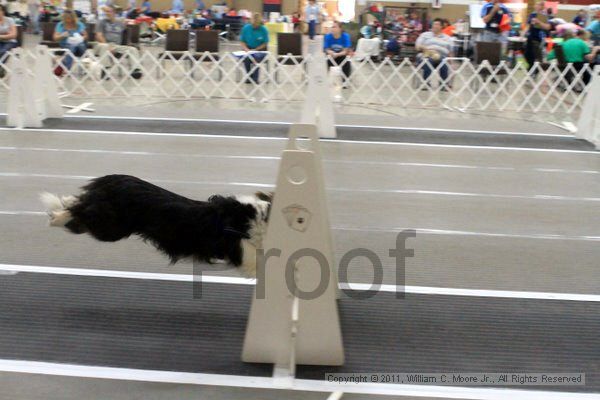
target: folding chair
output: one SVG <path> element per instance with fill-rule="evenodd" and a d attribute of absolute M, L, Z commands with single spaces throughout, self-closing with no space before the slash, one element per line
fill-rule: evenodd
<path fill-rule="evenodd" d="M 482 64 L 486 60 L 492 69 L 483 69 L 477 72 L 483 80 L 486 80 L 489 76 L 494 75 L 497 77 L 502 76 L 506 77 L 509 72 L 508 68 L 504 66 L 500 69 L 502 54 L 502 43 L 498 42 L 487 42 L 479 41 L 475 43 L 475 57 L 474 62 L 477 66 Z M 478 81 L 474 79 L 473 83 L 478 86 Z"/>
<path fill-rule="evenodd" d="M 165 51 L 158 55 L 158 60 L 160 65 L 166 60 L 172 60 L 179 61 L 187 55 L 189 56 L 189 42 L 190 32 L 186 29 L 172 29 L 167 31 L 165 45 Z M 160 70 L 158 70 L 158 75 L 160 74 Z"/>
<path fill-rule="evenodd" d="M 190 58 L 190 63 L 192 70 L 192 76 L 193 78 L 194 63 L 199 61 L 204 62 L 210 62 L 219 64 L 220 59 L 219 50 L 220 40 L 218 31 L 211 30 L 207 31 L 199 29 L 194 30 L 195 36 L 195 44 L 194 53 Z M 222 70 L 217 67 L 218 76 L 218 80 L 221 80 L 222 76 Z"/>
<path fill-rule="evenodd" d="M 275 67 L 275 72 L 274 76 L 275 82 L 278 82 L 278 72 L 281 67 L 285 65 L 301 65 L 304 59 L 302 48 L 302 33 L 281 33 L 281 32 L 277 34 L 277 64 Z"/>
<path fill-rule="evenodd" d="M 49 48 L 58 48 L 60 47 L 58 42 L 54 41 L 53 37 L 55 30 L 57 24 L 53 22 L 41 22 L 42 34 L 42 39 L 40 42 L 41 45 L 45 45 Z"/>

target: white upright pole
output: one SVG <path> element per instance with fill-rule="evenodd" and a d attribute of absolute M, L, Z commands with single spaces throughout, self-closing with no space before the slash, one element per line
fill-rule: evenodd
<path fill-rule="evenodd" d="M 32 81 L 28 75 L 24 59 L 24 53 L 22 49 L 16 48 L 11 51 L 9 62 L 10 66 L 9 93 L 8 102 L 7 125 L 22 128 L 28 127 L 37 128 L 42 127 L 43 111 L 38 108 L 36 103 L 33 99 L 34 88 Z"/>
<path fill-rule="evenodd" d="M 36 60 L 34 73 L 35 85 L 37 89 L 35 93 L 36 97 L 36 101 L 39 105 L 39 109 L 44 111 L 43 118 L 59 118 L 63 117 L 63 110 L 59 100 L 58 90 L 54 74 L 52 72 L 52 63 L 51 56 L 46 45 L 38 45 L 35 50 L 36 54 Z"/>
<path fill-rule="evenodd" d="M 596 66 L 592 74 L 592 79 L 588 86 L 588 90 L 578 122 L 577 126 L 576 137 L 589 141 L 598 149 L 600 149 L 600 66 Z"/>

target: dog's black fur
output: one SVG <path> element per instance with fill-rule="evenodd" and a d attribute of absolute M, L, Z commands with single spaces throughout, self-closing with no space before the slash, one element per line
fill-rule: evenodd
<path fill-rule="evenodd" d="M 204 201 L 196 201 L 174 193 L 135 177 L 124 175 L 108 175 L 93 180 L 82 188 L 82 193 L 74 197 L 68 202 L 62 201 L 63 207 L 57 212 L 68 212 L 67 216 L 64 220 L 64 227 L 76 234 L 88 233 L 99 241 L 114 242 L 136 234 L 148 241 L 169 257 L 173 264 L 180 259 L 189 257 L 209 263 L 217 259 L 225 260 L 238 267 L 242 264 L 243 252 L 241 244 L 242 239 L 251 239 L 253 223 L 258 220 L 266 221 L 269 212 L 264 212 L 253 205 L 240 202 L 237 197 L 215 195 Z M 272 195 L 263 193 L 256 193 L 256 199 L 270 204 Z M 53 210 L 49 210 L 52 225 Z"/>

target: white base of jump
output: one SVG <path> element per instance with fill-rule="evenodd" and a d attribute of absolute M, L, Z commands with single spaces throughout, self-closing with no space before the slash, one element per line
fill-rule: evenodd
<path fill-rule="evenodd" d="M 52 64 L 51 57 L 46 46 L 37 46 L 33 78 L 28 73 L 24 52 L 19 48 L 11 50 L 11 70 L 8 105 L 7 125 L 21 128 L 42 128 L 44 118 L 59 118 L 63 116 L 63 112 L 60 102 L 55 78 L 52 72 Z"/>
<path fill-rule="evenodd" d="M 264 242 L 265 258 L 264 271 L 258 269 L 256 286 L 249 317 L 242 355 L 242 360 L 246 362 L 273 363 L 280 368 L 287 369 L 293 376 L 296 364 L 325 365 L 342 365 L 345 361 L 337 302 L 338 291 L 337 272 L 334 264 L 332 243 L 316 128 L 314 125 L 292 125 L 287 150 L 283 150 L 267 234 Z M 308 148 L 302 150 L 297 137 L 308 137 Z"/>

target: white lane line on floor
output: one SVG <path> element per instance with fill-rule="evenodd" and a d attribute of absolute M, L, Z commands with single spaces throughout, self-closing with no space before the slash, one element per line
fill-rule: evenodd
<path fill-rule="evenodd" d="M 560 240 L 583 241 L 600 241 L 600 236 L 579 236 L 551 234 L 514 234 L 502 233 L 482 232 L 468 231 L 448 230 L 424 228 L 397 228 L 358 227 L 338 226 L 332 226 L 332 230 L 340 231 L 369 232 L 374 232 L 396 234 L 408 230 L 415 230 L 418 235 L 436 235 L 467 236 L 475 236 L 524 239 Z M 0 210 L 0 215 L 23 216 L 38 216 L 47 217 L 47 213 L 40 211 Z"/>
<path fill-rule="evenodd" d="M 0 151 L 26 151 L 55 152 L 93 154 L 102 154 L 134 156 L 149 156 L 154 157 L 158 156 L 191 158 L 210 159 L 227 159 L 280 161 L 280 156 L 234 155 L 219 155 L 197 154 L 174 153 L 162 152 L 130 151 L 98 149 L 73 149 L 30 147 L 22 147 L 0 146 Z M 533 168 L 529 169 L 523 168 L 491 166 L 452 164 L 405 162 L 384 161 L 342 160 L 323 159 L 323 162 L 335 164 L 391 166 L 403 166 L 416 167 L 439 168 L 476 169 L 508 171 L 521 171 L 532 170 L 537 172 L 560 173 L 600 174 L 600 171 L 586 170 L 574 170 L 555 168 Z"/>
<path fill-rule="evenodd" d="M 149 132 L 116 131 L 100 130 L 81 130 L 29 128 L 24 129 L 0 127 L 0 131 L 15 132 L 39 132 L 54 133 L 77 134 L 77 135 L 86 134 L 122 135 L 143 136 L 157 136 L 199 138 L 249 140 L 262 140 L 287 141 L 287 137 L 273 137 L 230 135 L 204 134 L 196 133 L 171 133 Z M 457 148 L 464 149 L 514 151 L 549 152 L 556 153 L 590 154 L 599 155 L 599 151 L 587 150 L 575 150 L 559 149 L 516 147 L 490 146 L 437 144 L 425 143 L 394 142 L 378 141 L 343 140 L 339 139 L 320 139 L 325 142 L 351 144 L 372 145 L 392 145 L 397 146 L 420 147 L 449 148 L 453 149 Z"/>
<path fill-rule="evenodd" d="M 359 283 L 339 283 L 340 289 L 357 290 L 374 290 L 378 292 L 418 294 L 435 295 L 460 296 L 503 298 L 571 301 L 600 302 L 600 295 L 551 292 L 538 292 L 455 288 L 412 286 L 382 285 L 373 288 L 371 284 Z M 169 274 L 125 271 L 78 268 L 71 268 L 7 264 L 0 264 L 0 271 L 13 272 L 22 272 L 79 276 L 106 277 L 128 279 L 192 282 L 195 277 L 191 274 Z M 239 277 L 204 275 L 195 278 L 204 283 L 214 283 L 244 285 L 254 285 L 256 280 Z"/>
<path fill-rule="evenodd" d="M 600 395 L 593 393 L 585 393 L 506 388 L 475 388 L 452 386 L 418 385 L 371 383 L 362 383 L 340 384 L 323 380 L 293 379 L 289 385 L 283 385 L 271 377 L 260 377 L 149 370 L 54 363 L 49 362 L 0 359 L 0 371 L 9 372 L 74 377 L 161 383 L 234 387 L 264 389 L 284 389 L 298 391 L 323 392 L 328 393 L 341 391 L 345 393 L 449 399 L 492 400 L 540 400 L 599 400 Z"/>
<path fill-rule="evenodd" d="M 426 190 L 396 189 L 365 189 L 343 188 L 327 187 L 326 191 L 337 192 L 363 193 L 403 194 L 412 195 L 426 195 L 441 196 L 509 199 L 538 200 L 568 201 L 579 202 L 600 202 L 600 198 L 594 197 L 578 197 L 551 195 L 544 194 L 528 195 L 510 195 L 481 193 Z M 272 184 L 253 182 L 229 182 L 207 181 L 193 181 L 171 180 L 156 179 L 140 177 L 154 183 L 180 184 L 193 185 L 218 186 L 235 186 L 272 189 L 276 186 Z M 0 178 L 51 178 L 77 180 L 83 179 L 84 180 L 94 179 L 96 177 L 90 176 L 53 174 L 0 172 Z"/>

